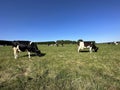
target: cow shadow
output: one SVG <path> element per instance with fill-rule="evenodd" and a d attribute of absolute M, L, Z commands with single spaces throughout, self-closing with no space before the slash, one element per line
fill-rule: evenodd
<path fill-rule="evenodd" d="M 33 53 L 29 55 L 32 57 L 38 56 L 39 55 Z M 40 57 L 42 57 L 46 55 L 46 53 L 41 53 L 39 56 Z M 28 54 L 24 55 L 20 57 L 28 57 Z"/>
<path fill-rule="evenodd" d="M 83 53 L 87 52 L 91 52 L 89 51 L 85 50 L 87 51 L 78 51 Z"/>
<path fill-rule="evenodd" d="M 40 57 L 42 57 L 46 55 L 46 53 L 41 53 Z"/>

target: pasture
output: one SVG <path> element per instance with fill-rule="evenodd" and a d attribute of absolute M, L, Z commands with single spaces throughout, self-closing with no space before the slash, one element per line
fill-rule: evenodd
<path fill-rule="evenodd" d="M 93 52 L 93 53 L 86 52 L 82 52 L 78 53 L 77 50 L 77 45 L 64 45 L 64 47 L 59 46 L 59 47 L 43 45 L 38 46 L 42 53 L 46 53 L 45 56 L 37 57 L 39 56 L 34 56 L 34 53 L 31 57 L 31 59 L 28 59 L 27 54 L 28 53 L 24 52 L 19 53 L 19 57 L 18 59 L 14 59 L 13 55 L 13 51 L 11 46 L 0 47 L 0 90 L 120 90 L 120 45 L 116 45 L 101 44 L 97 45 L 99 49 L 97 53 Z"/>

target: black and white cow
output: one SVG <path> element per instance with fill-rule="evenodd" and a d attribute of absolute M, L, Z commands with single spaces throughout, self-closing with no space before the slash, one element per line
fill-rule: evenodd
<path fill-rule="evenodd" d="M 118 42 L 114 41 L 113 43 L 116 45 L 118 45 Z"/>
<path fill-rule="evenodd" d="M 27 51 L 28 53 L 28 58 L 30 58 L 31 51 L 32 52 L 37 54 L 35 55 L 41 56 L 41 51 L 40 51 L 35 43 L 27 41 L 13 41 L 12 44 L 13 49 L 14 53 L 14 58 L 17 59 L 18 55 L 19 52 L 23 52 Z"/>
<path fill-rule="evenodd" d="M 79 53 L 81 49 L 82 50 L 86 48 L 88 48 L 90 53 L 93 52 L 91 51 L 97 52 L 98 48 L 99 47 L 96 47 L 94 42 L 86 41 L 87 42 L 81 41 L 79 41 L 78 46 L 78 51 Z"/>

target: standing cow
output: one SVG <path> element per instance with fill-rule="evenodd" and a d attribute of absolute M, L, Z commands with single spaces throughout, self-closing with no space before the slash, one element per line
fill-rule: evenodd
<path fill-rule="evenodd" d="M 114 44 L 117 45 L 118 45 L 118 42 L 114 41 Z"/>
<path fill-rule="evenodd" d="M 28 58 L 30 58 L 30 53 L 32 52 L 37 54 L 35 55 L 41 56 L 41 51 L 40 51 L 35 43 L 27 41 L 28 42 L 24 41 L 13 41 L 12 45 L 14 53 L 14 58 L 17 59 L 18 55 L 19 52 L 23 52 L 27 51 L 28 53 Z"/>
<path fill-rule="evenodd" d="M 86 48 L 88 48 L 90 53 L 93 52 L 91 51 L 97 52 L 98 48 L 99 47 L 96 47 L 94 42 L 87 41 L 85 42 L 81 40 L 81 41 L 78 42 L 78 51 L 79 53 L 81 49 L 82 50 Z"/>

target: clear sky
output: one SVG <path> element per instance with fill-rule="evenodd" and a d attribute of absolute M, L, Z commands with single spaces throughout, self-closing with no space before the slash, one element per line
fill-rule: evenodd
<path fill-rule="evenodd" d="M 46 41 L 67 40 L 73 40 L 77 41 L 78 39 L 82 39 L 86 41 L 89 40 L 94 40 L 97 42 L 118 41 L 120 41 L 120 0 L 0 0 L 0 40 L 20 40 L 41 41 Z"/>

